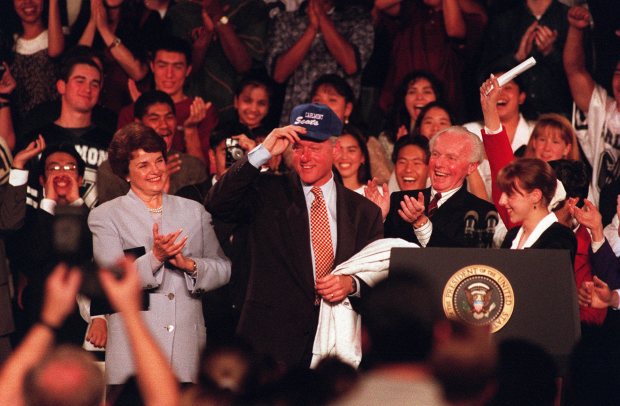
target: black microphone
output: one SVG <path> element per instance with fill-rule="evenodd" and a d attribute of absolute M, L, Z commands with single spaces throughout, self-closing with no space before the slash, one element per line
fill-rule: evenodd
<path fill-rule="evenodd" d="M 476 232 L 477 225 L 479 218 L 479 216 L 477 212 L 473 210 L 469 210 L 466 214 L 464 218 L 465 224 L 464 231 L 465 241 L 473 242 Z"/>
<path fill-rule="evenodd" d="M 499 216 L 497 212 L 492 210 L 486 214 L 485 219 L 486 226 L 485 233 L 485 239 L 486 247 L 491 247 L 493 242 L 493 238 L 495 231 L 495 229 L 499 221 Z"/>

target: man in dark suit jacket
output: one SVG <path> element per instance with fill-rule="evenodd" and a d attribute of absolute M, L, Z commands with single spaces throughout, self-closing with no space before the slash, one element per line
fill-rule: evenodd
<path fill-rule="evenodd" d="M 250 273 L 245 302 L 237 331 L 260 353 L 269 355 L 289 366 L 309 366 L 318 318 L 318 298 L 335 303 L 344 299 L 349 295 L 363 295 L 364 283 L 350 276 L 335 276 L 315 277 L 315 250 L 311 241 L 311 222 L 310 207 L 315 198 L 311 187 L 320 187 L 328 216 L 333 252 L 333 267 L 347 259 L 383 234 L 380 209 L 370 201 L 335 182 L 332 172 L 332 165 L 338 146 L 331 137 L 340 133 L 342 124 L 331 110 L 322 104 L 296 106 L 291 115 L 293 125 L 273 130 L 264 141 L 246 157 L 234 164 L 210 191 L 206 206 L 215 219 L 247 224 L 249 228 Z M 289 176 L 261 174 L 258 168 L 271 157 L 281 154 L 292 144 L 292 159 L 295 172 Z"/>
<path fill-rule="evenodd" d="M 478 218 L 480 223 L 484 222 L 488 213 L 494 210 L 494 205 L 468 193 L 464 178 L 476 170 L 483 157 L 482 143 L 477 136 L 462 127 L 450 127 L 435 135 L 430 142 L 429 174 L 432 187 L 421 190 L 396 192 L 391 194 L 390 209 L 385 222 L 385 236 L 402 238 L 425 247 L 464 247 L 472 245 L 472 240 L 465 237 L 465 219 L 472 210 Z M 428 210 L 433 204 L 433 200 L 437 200 L 436 209 Z"/>

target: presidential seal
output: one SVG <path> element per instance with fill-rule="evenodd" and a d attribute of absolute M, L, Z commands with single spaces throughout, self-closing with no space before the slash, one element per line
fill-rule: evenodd
<path fill-rule="evenodd" d="M 485 265 L 470 265 L 459 270 L 450 277 L 445 286 L 442 297 L 444 313 L 448 318 L 459 320 L 471 325 L 491 325 L 492 332 L 496 332 L 506 325 L 510 318 L 514 309 L 515 300 L 513 289 L 508 279 L 496 269 Z"/>

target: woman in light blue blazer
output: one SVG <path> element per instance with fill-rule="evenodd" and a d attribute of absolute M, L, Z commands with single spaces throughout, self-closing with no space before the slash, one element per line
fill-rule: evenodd
<path fill-rule="evenodd" d="M 93 235 L 94 259 L 102 266 L 110 266 L 125 254 L 133 254 L 144 289 L 148 292 L 148 310 L 143 311 L 143 315 L 152 333 L 167 356 L 180 382 L 194 382 L 197 376 L 199 356 L 206 342 L 206 329 L 204 324 L 200 294 L 228 283 L 230 276 L 230 261 L 225 257 L 212 227 L 210 214 L 199 203 L 165 193 L 168 178 L 166 168 L 166 146 L 164 140 L 151 129 L 138 124 L 130 124 L 116 133 L 109 147 L 109 161 L 115 174 L 129 181 L 131 188 L 127 194 L 105 203 L 90 212 L 88 223 Z M 108 385 L 121 384 L 134 373 L 134 368 L 125 332 L 118 313 L 107 316 L 108 324 L 108 338 L 106 348 L 106 375 Z"/>

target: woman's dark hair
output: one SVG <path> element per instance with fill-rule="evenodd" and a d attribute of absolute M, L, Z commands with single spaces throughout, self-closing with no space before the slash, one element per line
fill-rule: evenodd
<path fill-rule="evenodd" d="M 403 124 L 409 132 L 411 118 L 405 106 L 405 97 L 408 91 L 409 85 L 416 82 L 422 78 L 429 81 L 436 97 L 436 101 L 443 101 L 443 88 L 439 80 L 430 72 L 419 70 L 414 70 L 405 76 L 401 82 L 394 95 L 394 103 L 391 110 L 388 114 L 388 121 L 386 131 L 394 143 L 396 140 L 396 133 Z"/>
<path fill-rule="evenodd" d="M 529 192 L 539 189 L 542 194 L 543 205 L 546 207 L 551 201 L 555 193 L 557 185 L 556 175 L 550 165 L 540 159 L 532 158 L 521 158 L 513 161 L 501 170 L 498 175 L 497 183 L 501 191 L 510 195 L 521 190 Z"/>
<path fill-rule="evenodd" d="M 356 141 L 364 157 L 364 161 L 358 169 L 357 174 L 358 181 L 362 184 L 366 184 L 371 178 L 370 162 L 370 158 L 368 150 L 366 143 L 366 139 L 360 130 L 356 127 L 352 125 L 348 124 L 343 127 L 341 135 L 351 135 Z"/>
<path fill-rule="evenodd" d="M 448 114 L 450 121 L 450 125 L 454 125 L 456 123 L 456 119 L 454 115 L 448 105 L 440 101 L 435 101 L 427 104 L 420 112 L 416 120 L 415 127 L 413 132 L 413 136 L 418 137 L 422 136 L 420 132 L 420 127 L 424 118 L 429 111 L 433 108 L 439 108 L 443 110 Z"/>
<path fill-rule="evenodd" d="M 310 98 L 314 97 L 320 86 L 325 85 L 332 87 L 340 96 L 344 97 L 347 103 L 354 103 L 354 93 L 350 85 L 340 76 L 336 74 L 325 74 L 316 79 L 313 83 L 310 94 Z"/>
<path fill-rule="evenodd" d="M 129 162 L 133 157 L 133 153 L 140 149 L 150 153 L 161 152 L 164 160 L 167 160 L 167 149 L 165 141 L 154 130 L 139 123 L 134 122 L 127 125 L 118 130 L 114 135 L 108 149 L 108 157 L 113 173 L 125 180 L 129 173 Z"/>
<path fill-rule="evenodd" d="M 243 77 L 239 82 L 235 88 L 234 95 L 238 97 L 245 88 L 249 86 L 256 87 L 264 87 L 268 95 L 270 104 L 271 104 L 271 98 L 273 94 L 273 83 L 272 79 L 265 74 L 256 73 L 252 73 Z"/>

